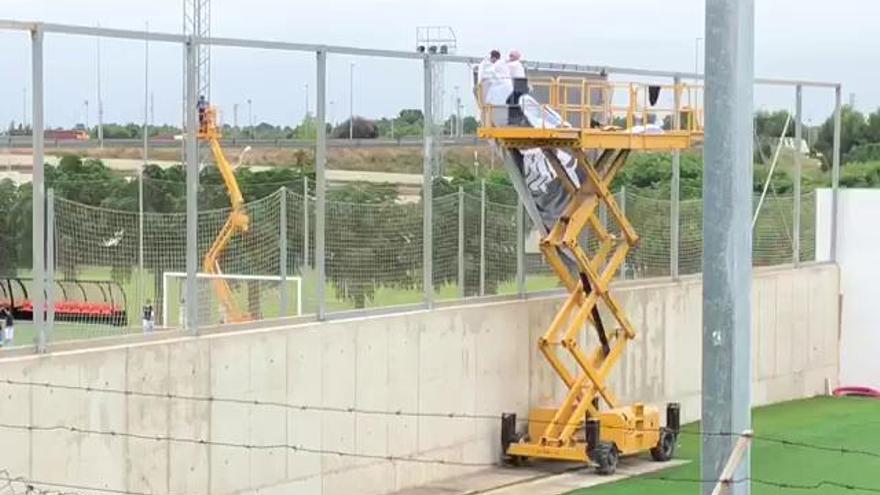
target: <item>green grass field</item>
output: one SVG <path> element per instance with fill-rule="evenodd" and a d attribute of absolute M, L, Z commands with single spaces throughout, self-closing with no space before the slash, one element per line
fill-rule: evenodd
<path fill-rule="evenodd" d="M 789 440 L 824 446 L 862 450 L 880 453 L 880 400 L 873 399 L 820 397 L 754 409 L 753 414 L 753 428 L 756 435 Z M 826 480 L 880 489 L 880 458 L 854 454 L 843 454 L 772 443 L 756 439 L 752 447 L 752 477 L 769 481 L 807 485 Z M 677 458 L 693 461 L 686 465 L 607 485 L 575 491 L 568 495 L 695 495 L 700 493 L 699 484 L 651 479 L 658 477 L 700 479 L 699 452 L 700 437 L 691 433 L 698 431 L 698 423 L 685 426 L 681 435 Z M 771 487 L 752 482 L 752 495 L 830 495 L 860 493 L 864 492 L 826 486 L 812 490 Z"/>

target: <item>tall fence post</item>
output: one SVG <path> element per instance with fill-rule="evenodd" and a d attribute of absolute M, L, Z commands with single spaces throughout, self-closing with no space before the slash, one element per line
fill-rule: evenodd
<path fill-rule="evenodd" d="M 841 86 L 837 85 L 835 89 L 835 102 L 832 157 L 832 199 L 831 232 L 830 259 L 834 262 L 837 262 L 838 236 L 838 231 L 839 225 L 838 218 L 839 196 L 839 187 L 841 148 L 842 90 Z"/>
<path fill-rule="evenodd" d="M 672 179 L 670 191 L 670 275 L 676 281 L 679 276 L 679 257 L 680 235 L 680 163 L 681 151 L 676 149 L 672 153 Z M 681 80 L 679 76 L 675 76 L 674 83 L 673 129 L 680 132 L 681 122 L 680 108 L 681 100 Z"/>
<path fill-rule="evenodd" d="M 34 287 L 32 296 L 33 308 L 33 326 L 40 340 L 45 338 L 44 317 L 42 309 L 45 304 L 44 282 L 45 284 L 45 229 L 44 134 L 43 95 L 44 86 L 43 73 L 43 28 L 38 24 L 31 32 L 32 42 L 32 138 L 33 160 L 32 193 L 32 275 Z M 45 341 L 37 341 L 37 352 L 45 351 Z"/>
<path fill-rule="evenodd" d="M 793 220 L 792 243 L 792 261 L 795 266 L 800 265 L 800 243 L 801 221 L 801 198 L 802 164 L 800 153 L 800 146 L 802 139 L 802 86 L 797 84 L 796 89 L 795 124 L 795 145 L 794 162 L 795 166 L 794 181 Z"/>
<path fill-rule="evenodd" d="M 466 297 L 465 260 L 465 197 L 463 187 L 459 185 L 458 192 L 458 232 L 457 269 L 459 292 L 459 297 L 462 298 Z"/>
<path fill-rule="evenodd" d="M 486 186 L 485 179 L 481 179 L 481 199 L 480 222 L 480 254 L 479 287 L 479 295 L 483 297 L 486 293 L 486 219 L 487 209 Z"/>
<path fill-rule="evenodd" d="M 54 191 L 51 187 L 47 192 L 46 238 L 46 324 L 39 338 L 41 348 L 39 352 L 45 352 L 47 344 L 54 332 L 55 315 L 54 304 L 55 264 L 55 200 Z"/>
<path fill-rule="evenodd" d="M 280 203 L 279 226 L 279 265 L 281 286 L 279 290 L 280 297 L 279 316 L 283 317 L 288 315 L 288 302 L 290 297 L 288 284 L 287 283 L 288 265 L 287 212 L 287 187 L 281 187 L 279 197 Z"/>
<path fill-rule="evenodd" d="M 516 218 L 516 274 L 517 292 L 520 297 L 524 297 L 526 292 L 525 277 L 525 236 L 524 217 L 525 213 L 523 203 L 519 195 L 517 195 Z"/>
<path fill-rule="evenodd" d="M 326 51 L 319 51 L 315 54 L 317 59 L 316 90 L 316 126 L 318 130 L 316 134 L 315 172 L 316 176 L 315 237 L 315 263 L 317 274 L 316 296 L 317 300 L 317 320 L 324 320 L 326 316 L 325 288 L 326 282 L 325 259 L 325 225 L 326 203 L 326 184 L 325 179 L 326 155 Z"/>
<path fill-rule="evenodd" d="M 143 159 L 138 171 L 138 260 L 137 299 L 136 307 L 140 309 L 146 305 L 146 293 L 145 284 L 146 276 L 144 264 L 144 171 L 149 159 L 149 95 L 150 91 L 149 82 L 149 45 L 149 39 L 145 39 L 144 70 L 144 109 L 142 130 L 143 138 Z M 147 32 L 150 26 L 147 22 Z"/>
<path fill-rule="evenodd" d="M 625 218 L 626 215 L 626 205 L 627 201 L 626 194 L 626 186 L 621 186 L 620 193 L 620 197 L 619 206 L 622 213 Z M 620 280 L 626 280 L 626 274 L 627 264 L 625 258 L 621 265 L 620 270 L 618 275 Z"/>
<path fill-rule="evenodd" d="M 430 310 L 433 306 L 433 190 L 432 184 L 434 167 L 440 165 L 434 163 L 434 135 L 433 96 L 433 69 L 432 60 L 429 55 L 425 55 L 423 69 L 424 74 L 423 101 L 423 114 L 424 118 L 423 135 L 423 179 L 422 190 L 423 212 L 423 286 L 425 306 Z"/>
<path fill-rule="evenodd" d="M 309 217 L 308 178 L 303 175 L 303 268 L 309 267 Z"/>
<path fill-rule="evenodd" d="M 191 36 L 186 43 L 186 83 L 187 87 L 186 98 L 186 127 L 185 131 L 186 155 L 186 225 L 187 229 L 186 244 L 185 324 L 186 330 L 193 335 L 198 335 L 198 296 L 197 283 L 198 263 L 197 258 L 198 204 L 197 200 L 199 179 L 199 151 L 197 137 L 198 126 L 197 101 L 198 86 L 197 81 L 197 63 L 196 58 L 197 48 L 195 41 Z"/>

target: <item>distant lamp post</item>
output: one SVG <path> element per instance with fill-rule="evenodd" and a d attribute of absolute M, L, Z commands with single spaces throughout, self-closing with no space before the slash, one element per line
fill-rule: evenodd
<path fill-rule="evenodd" d="M 309 116 L 309 85 L 307 82 L 305 85 L 305 119 L 307 120 Z"/>
<path fill-rule="evenodd" d="M 694 73 L 698 75 L 700 74 L 699 65 L 700 44 L 705 40 L 701 37 L 697 37 L 695 40 L 695 64 Z"/>
<path fill-rule="evenodd" d="M 251 137 L 251 141 L 255 140 L 255 132 L 253 120 L 252 105 L 252 101 L 250 98 L 247 100 L 248 108 L 248 118 Z"/>
<path fill-rule="evenodd" d="M 335 115 L 334 104 L 334 100 L 330 100 L 329 103 L 329 107 L 330 121 L 331 127 L 335 128 L 336 124 Z"/>
<path fill-rule="evenodd" d="M 351 61 L 350 66 L 350 96 L 349 101 L 350 110 L 349 129 L 349 139 L 353 141 L 353 126 L 354 128 L 353 119 L 354 118 L 353 111 L 354 92 L 353 79 L 353 74 L 355 63 Z"/>
<path fill-rule="evenodd" d="M 237 138 L 238 132 L 238 108 L 239 104 L 234 102 L 233 107 L 233 136 Z"/>

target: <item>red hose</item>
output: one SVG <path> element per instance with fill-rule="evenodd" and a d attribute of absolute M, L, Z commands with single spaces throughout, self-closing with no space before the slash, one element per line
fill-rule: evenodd
<path fill-rule="evenodd" d="M 839 387 L 834 390 L 833 393 L 834 397 L 851 396 L 880 398 L 880 390 L 869 387 L 849 386 L 847 387 Z"/>

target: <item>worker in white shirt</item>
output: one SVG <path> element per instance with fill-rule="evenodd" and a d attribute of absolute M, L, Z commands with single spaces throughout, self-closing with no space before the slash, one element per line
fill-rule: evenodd
<path fill-rule="evenodd" d="M 513 89 L 506 63 L 501 58 L 501 53 L 493 49 L 488 59 L 483 60 L 477 70 L 477 80 L 481 106 L 482 118 L 486 124 L 503 125 L 507 119 L 507 101 Z"/>
<path fill-rule="evenodd" d="M 476 70 L 475 77 L 475 86 L 479 92 L 479 97 L 485 105 L 490 83 L 485 81 L 495 78 L 495 64 L 501 57 L 499 50 L 492 50 L 487 58 L 484 58 L 479 64 Z"/>
<path fill-rule="evenodd" d="M 513 89 L 508 102 L 508 116 L 509 124 L 517 126 L 524 124 L 524 118 L 521 106 L 519 104 L 519 100 L 522 95 L 528 93 L 528 84 L 524 67 L 521 61 L 521 53 L 516 50 L 512 50 L 509 54 L 508 59 L 505 65 L 512 83 Z"/>

